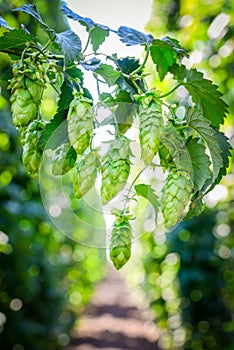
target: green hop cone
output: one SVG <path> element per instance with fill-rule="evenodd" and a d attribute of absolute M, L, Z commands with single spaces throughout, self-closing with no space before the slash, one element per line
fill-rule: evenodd
<path fill-rule="evenodd" d="M 119 193 L 123 189 L 127 182 L 129 176 L 130 170 L 130 163 L 129 159 L 130 153 L 129 140 L 124 136 L 118 136 L 110 145 L 107 154 L 104 156 L 102 168 L 102 179 L 101 194 L 102 204 L 105 205 Z"/>
<path fill-rule="evenodd" d="M 40 65 L 38 65 L 29 58 L 28 58 L 21 62 L 16 62 L 13 66 L 13 74 L 14 76 L 10 83 L 8 87 L 10 89 L 12 94 L 10 100 L 11 103 L 12 119 L 14 125 L 20 127 L 26 126 L 36 117 L 41 99 L 44 86 L 43 71 L 39 69 Z"/>
<path fill-rule="evenodd" d="M 161 136 L 162 132 L 163 122 L 161 102 L 156 95 L 149 94 L 139 98 L 140 106 L 139 111 L 140 125 L 139 130 L 139 134 L 141 149 L 141 156 L 143 160 L 146 165 L 151 165 L 154 157 L 158 151 Z"/>
<path fill-rule="evenodd" d="M 28 127 L 22 128 L 20 130 L 21 139 L 23 151 L 22 155 L 22 159 L 25 167 L 28 174 L 32 175 L 36 175 L 38 172 L 40 165 L 42 153 L 40 149 L 38 148 L 37 143 L 41 134 L 42 130 L 44 129 L 45 123 L 45 122 L 37 120 L 36 120 L 32 122 L 31 122 Z"/>
<path fill-rule="evenodd" d="M 56 149 L 55 154 L 52 160 L 52 174 L 56 176 L 59 175 L 63 175 L 65 174 L 74 167 L 76 161 L 77 155 L 75 151 L 72 146 L 71 147 L 69 143 L 65 143 L 61 145 Z"/>
<path fill-rule="evenodd" d="M 86 155 L 79 161 L 75 172 L 74 173 L 73 181 L 75 194 L 78 199 L 79 199 L 83 196 L 94 186 L 97 176 L 98 170 L 100 166 L 99 156 L 98 155 L 96 151 L 91 151 Z"/>
<path fill-rule="evenodd" d="M 82 155 L 88 147 L 89 147 L 93 132 L 93 125 L 94 115 L 92 107 L 89 101 L 83 98 L 79 98 L 75 97 L 75 98 L 71 103 L 69 108 L 68 117 L 68 134 L 70 142 L 73 147 L 78 154 Z"/>
<path fill-rule="evenodd" d="M 110 252 L 110 257 L 116 269 L 118 270 L 124 266 L 130 258 L 131 254 L 131 250 L 132 230 L 131 226 L 129 223 L 129 216 L 125 215 L 121 215 L 120 212 L 116 217 L 113 227 L 111 235 Z"/>
<path fill-rule="evenodd" d="M 192 190 L 192 182 L 190 177 L 187 172 L 173 169 L 169 174 L 166 180 L 166 182 L 162 191 L 162 211 L 166 227 L 169 228 L 177 224 L 177 223 L 183 216 L 190 199 Z"/>

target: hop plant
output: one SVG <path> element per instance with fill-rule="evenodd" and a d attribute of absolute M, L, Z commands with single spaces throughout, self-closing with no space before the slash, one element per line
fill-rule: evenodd
<path fill-rule="evenodd" d="M 186 207 L 189 202 L 192 190 L 192 182 L 190 177 L 188 173 L 182 170 L 172 169 L 167 178 L 164 186 L 162 192 L 162 211 L 166 227 L 169 228 L 175 225 L 178 221 L 183 215 Z"/>
<path fill-rule="evenodd" d="M 73 178 L 74 190 L 77 198 L 79 199 L 84 195 L 94 186 L 100 164 L 99 157 L 96 151 L 91 151 L 79 161 Z"/>
<path fill-rule="evenodd" d="M 25 167 L 28 174 L 32 175 L 36 175 L 40 166 L 41 159 L 42 153 L 40 149 L 38 148 L 37 144 L 42 131 L 43 130 L 45 126 L 45 122 L 44 121 L 34 120 L 34 121 L 30 123 L 28 127 L 22 128 L 20 130 L 21 139 L 23 151 L 22 154 L 22 159 Z"/>
<path fill-rule="evenodd" d="M 52 174 L 55 175 L 63 175 L 73 168 L 75 164 L 77 156 L 76 152 L 74 151 L 73 147 L 71 147 L 69 143 L 65 143 L 61 145 L 56 149 L 55 154 L 52 160 Z"/>
<path fill-rule="evenodd" d="M 11 104 L 12 118 L 13 124 L 18 127 L 27 126 L 36 117 L 43 91 L 44 85 L 43 69 L 41 65 L 37 65 L 32 59 L 27 58 L 22 61 L 16 62 L 13 66 L 13 74 L 14 76 L 10 83 L 8 87 L 11 91 L 12 94 L 10 100 Z"/>
<path fill-rule="evenodd" d="M 163 122 L 161 102 L 159 98 L 155 94 L 150 93 L 139 97 L 138 99 L 140 103 L 139 114 L 140 121 L 139 134 L 141 149 L 141 157 L 146 165 L 151 165 L 154 157 L 158 151 L 162 130 Z"/>
<path fill-rule="evenodd" d="M 110 257 L 116 269 L 118 270 L 124 266 L 130 258 L 131 254 L 131 248 L 132 230 L 131 226 L 128 221 L 131 219 L 130 215 L 121 214 L 121 212 L 115 213 L 116 217 L 111 234 L 110 253 Z"/>
<path fill-rule="evenodd" d="M 110 145 L 108 151 L 103 160 L 104 162 L 102 166 L 102 176 L 101 197 L 103 205 L 107 204 L 113 198 L 123 189 L 126 184 L 130 171 L 130 163 L 129 159 L 130 153 L 129 140 L 125 136 L 121 135 L 116 138 Z"/>
<path fill-rule="evenodd" d="M 68 134 L 70 142 L 73 147 L 78 154 L 82 155 L 88 147 L 89 147 L 93 132 L 93 126 L 94 114 L 89 100 L 82 97 L 75 96 L 74 100 L 70 104 L 68 115 Z"/>

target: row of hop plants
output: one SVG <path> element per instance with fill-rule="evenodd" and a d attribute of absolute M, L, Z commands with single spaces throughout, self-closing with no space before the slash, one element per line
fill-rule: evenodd
<path fill-rule="evenodd" d="M 1 202 L 0 217 L 0 341 L 2 349 L 13 349 L 36 350 L 49 349 L 53 350 L 62 348 L 70 342 L 72 337 L 71 331 L 92 294 L 95 285 L 105 274 L 105 255 L 104 251 L 82 246 L 67 238 L 52 226 L 44 209 L 41 200 L 37 181 L 30 178 L 26 173 L 21 161 L 21 149 L 16 132 L 9 122 L 9 113 L 1 111 L 0 158 L 0 198 Z M 81 205 L 78 210 L 82 213 L 83 209 Z"/>
<path fill-rule="evenodd" d="M 156 324 L 161 330 L 159 345 L 161 349 L 189 349 L 198 350 L 209 349 L 218 350 L 222 349 L 227 350 L 233 350 L 234 334 L 233 320 L 234 304 L 233 294 L 234 278 L 233 270 L 234 262 L 232 251 L 233 247 L 234 213 L 234 203 L 221 202 L 216 208 L 206 209 L 200 217 L 188 220 L 182 223 L 164 239 L 160 236 L 154 236 L 151 232 L 143 235 L 141 241 L 140 255 L 142 260 L 141 271 L 141 282 L 138 281 L 148 304 L 153 313 Z"/>

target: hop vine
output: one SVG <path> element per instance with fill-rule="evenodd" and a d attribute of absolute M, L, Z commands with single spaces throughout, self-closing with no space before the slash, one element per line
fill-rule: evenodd
<path fill-rule="evenodd" d="M 12 122 L 19 132 L 23 149 L 22 158 L 27 171 L 31 176 L 38 173 L 43 153 L 49 149 L 53 151 L 52 161 L 50 165 L 53 176 L 63 176 L 68 173 L 72 174 L 73 189 L 78 201 L 95 186 L 100 183 L 100 199 L 103 206 L 107 204 L 113 207 L 118 199 L 118 194 L 122 193 L 120 204 L 122 208 L 112 212 L 115 217 L 110 241 L 110 258 L 117 269 L 122 268 L 131 257 L 131 243 L 134 233 L 129 221 L 138 219 L 133 212 L 134 205 L 138 205 L 141 197 L 147 199 L 155 209 L 155 221 L 158 213 L 161 209 L 165 230 L 169 230 L 186 217 L 198 215 L 202 209 L 202 198 L 220 182 L 228 167 L 231 147 L 227 137 L 219 130 L 228 112 L 228 107 L 222 98 L 222 94 L 214 84 L 194 68 L 188 70 L 182 63 L 182 58 L 189 55 L 176 39 L 167 37 L 158 39 L 129 27 L 121 26 L 117 31 L 76 14 L 64 4 L 61 9 L 64 15 L 85 26 L 87 30 L 87 42 L 83 45 L 78 35 L 69 29 L 58 34 L 42 20 L 35 5 L 24 5 L 14 10 L 24 12 L 31 16 L 43 30 L 45 36 L 43 44 L 26 30 L 11 29 L 4 20 L 0 21 L 5 30 L 0 38 L 0 51 L 15 57 L 12 66 L 12 76 L 9 83 Z M 116 54 L 103 54 L 100 50 L 101 44 L 107 39 L 110 32 L 114 33 L 127 46 L 140 45 L 144 50 L 144 57 L 142 61 L 133 57 L 120 57 Z M 146 68 L 150 56 L 155 67 L 158 81 L 163 81 L 169 72 L 175 82 L 170 91 L 158 91 L 157 86 L 148 87 Z M 41 102 L 49 86 L 54 90 L 57 107 L 55 115 L 49 120 L 45 118 L 41 110 Z M 109 127 L 111 135 L 107 151 L 103 154 L 100 147 L 96 147 L 95 138 L 101 131 L 103 126 Z M 95 101 L 85 85 L 84 70 L 91 72 L 97 85 L 98 101 Z M 102 106 L 109 110 L 110 115 L 103 120 L 95 111 L 95 106 Z M 162 190 L 157 189 L 157 169 L 161 169 L 165 179 Z M 175 93 L 180 86 L 184 86 L 188 96 L 184 99 L 179 98 Z M 142 175 L 148 167 L 155 178 L 145 180 Z M 183 107 L 184 113 L 183 117 L 177 117 L 176 111 L 179 106 Z M 139 156 L 135 150 L 135 145 L 139 145 Z M 101 142 L 108 142 L 99 135 Z M 56 134 L 57 128 L 62 129 Z"/>

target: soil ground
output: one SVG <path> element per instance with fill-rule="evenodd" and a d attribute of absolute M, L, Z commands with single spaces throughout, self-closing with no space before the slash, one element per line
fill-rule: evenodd
<path fill-rule="evenodd" d="M 121 274 L 110 267 L 108 275 L 97 287 L 92 300 L 85 312 L 80 321 L 79 328 L 74 330 L 72 343 L 67 350 L 96 350 L 100 349 L 107 350 L 158 350 L 157 342 L 159 337 L 159 331 L 151 321 L 147 320 L 145 316 L 134 303 L 131 296 L 131 292 L 128 288 Z"/>

